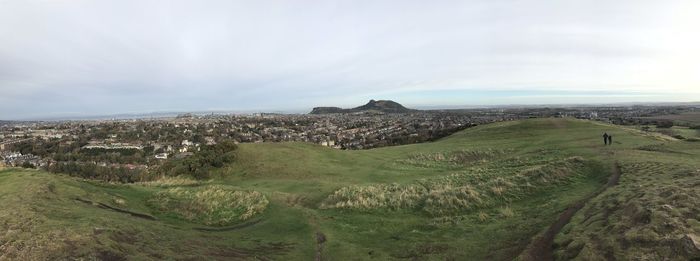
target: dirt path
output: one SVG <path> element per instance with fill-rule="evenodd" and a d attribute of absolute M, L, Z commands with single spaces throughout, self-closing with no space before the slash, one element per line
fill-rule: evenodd
<path fill-rule="evenodd" d="M 105 209 L 110 210 L 117 212 L 129 214 L 129 215 L 140 218 L 150 220 L 157 220 L 157 218 L 153 216 L 146 214 L 134 212 L 124 209 L 113 207 L 106 204 L 85 199 L 79 198 L 75 198 L 75 200 L 81 202 L 95 206 Z"/>
<path fill-rule="evenodd" d="M 322 233 L 319 231 L 320 232 L 316 232 L 316 241 L 317 245 L 316 250 L 315 261 L 322 261 L 323 259 L 323 255 L 322 257 L 323 251 L 323 246 L 326 241 L 326 236 Z"/>
<path fill-rule="evenodd" d="M 606 189 L 619 183 L 619 179 L 621 175 L 619 164 L 616 162 L 613 168 L 612 174 L 606 184 L 598 190 L 585 198 L 580 200 L 567 208 L 559 217 L 545 232 L 545 233 L 534 238 L 525 250 L 520 254 L 519 259 L 529 261 L 548 261 L 553 260 L 553 249 L 552 247 L 555 236 L 559 233 L 564 226 L 569 223 L 574 214 L 584 206 L 590 200 L 606 190 Z"/>
<path fill-rule="evenodd" d="M 327 241 L 327 237 L 324 233 L 320 231 L 320 227 L 318 222 L 318 218 L 315 213 L 308 209 L 302 207 L 298 207 L 303 211 L 307 218 L 309 225 L 316 231 L 314 234 L 315 244 L 315 248 L 314 261 L 320 261 L 324 260 L 323 253 L 323 249 L 324 245 Z"/>

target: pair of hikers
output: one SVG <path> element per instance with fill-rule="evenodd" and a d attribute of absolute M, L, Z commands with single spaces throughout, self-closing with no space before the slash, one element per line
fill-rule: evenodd
<path fill-rule="evenodd" d="M 604 141 L 605 145 L 612 145 L 612 135 L 610 135 L 606 133 L 604 133 L 603 136 Z"/>

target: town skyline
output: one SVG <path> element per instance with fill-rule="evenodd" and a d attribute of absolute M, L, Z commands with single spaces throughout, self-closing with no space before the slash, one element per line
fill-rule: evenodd
<path fill-rule="evenodd" d="M 102 114 L 79 113 L 69 114 L 45 114 L 34 117 L 0 118 L 0 121 L 55 121 L 110 120 L 130 120 L 147 119 L 170 118 L 188 114 L 201 116 L 206 115 L 244 115 L 267 114 L 284 114 L 295 115 L 311 114 L 313 107 L 307 108 L 285 109 L 251 109 L 247 110 L 239 109 L 186 110 L 131 111 L 126 111 Z M 599 107 L 603 106 L 616 107 L 622 107 L 639 106 L 644 107 L 667 106 L 687 106 L 700 105 L 700 101 L 678 102 L 633 102 L 591 103 L 559 103 L 503 104 L 463 105 L 417 105 L 405 104 L 408 108 L 426 112 L 433 111 L 448 111 L 478 109 L 496 109 L 500 108 L 504 109 L 521 108 L 542 108 L 546 107 L 559 108 L 584 107 Z M 338 106 L 342 108 L 349 109 L 362 104 L 354 104 L 356 105 Z"/>

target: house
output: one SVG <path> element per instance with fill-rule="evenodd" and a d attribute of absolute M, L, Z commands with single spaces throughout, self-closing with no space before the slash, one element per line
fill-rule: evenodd
<path fill-rule="evenodd" d="M 320 142 L 320 145 L 323 146 L 330 147 L 334 147 L 335 145 L 335 141 L 331 140 L 329 141 L 324 141 Z"/>
<path fill-rule="evenodd" d="M 157 159 L 168 159 L 168 154 L 166 153 L 158 153 L 160 154 L 156 154 L 155 157 Z"/>
<path fill-rule="evenodd" d="M 182 153 L 176 154 L 174 157 L 178 159 L 180 159 L 194 155 L 192 152 L 184 152 Z"/>

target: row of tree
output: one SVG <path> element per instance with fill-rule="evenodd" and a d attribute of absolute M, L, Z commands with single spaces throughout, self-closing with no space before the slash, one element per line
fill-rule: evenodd
<path fill-rule="evenodd" d="M 64 173 L 69 175 L 87 179 L 101 180 L 111 182 L 131 183 L 135 182 L 152 180 L 164 176 L 189 176 L 198 179 L 207 179 L 211 177 L 211 171 L 231 163 L 235 160 L 237 145 L 232 142 L 223 142 L 218 144 L 203 146 L 201 150 L 188 157 L 182 158 L 172 158 L 153 168 L 140 168 L 120 166 L 101 166 L 91 162 L 77 161 L 74 160 L 54 162 L 46 167 L 46 170 L 53 173 Z"/>
<path fill-rule="evenodd" d="M 54 173 L 64 173 L 69 175 L 87 179 L 101 180 L 111 182 L 131 183 L 139 181 L 143 181 L 148 179 L 147 171 L 143 169 L 132 169 L 125 167 L 100 166 L 92 163 L 74 162 L 59 162 L 51 164 L 47 167 L 47 171 Z"/>
<path fill-rule="evenodd" d="M 237 145 L 231 141 L 226 141 L 213 145 L 206 145 L 193 155 L 185 158 L 168 160 L 156 170 L 160 176 L 177 176 L 184 175 L 193 177 L 197 179 L 205 179 L 210 178 L 211 170 L 222 167 L 234 161 L 236 157 L 235 151 L 236 153 Z"/>

